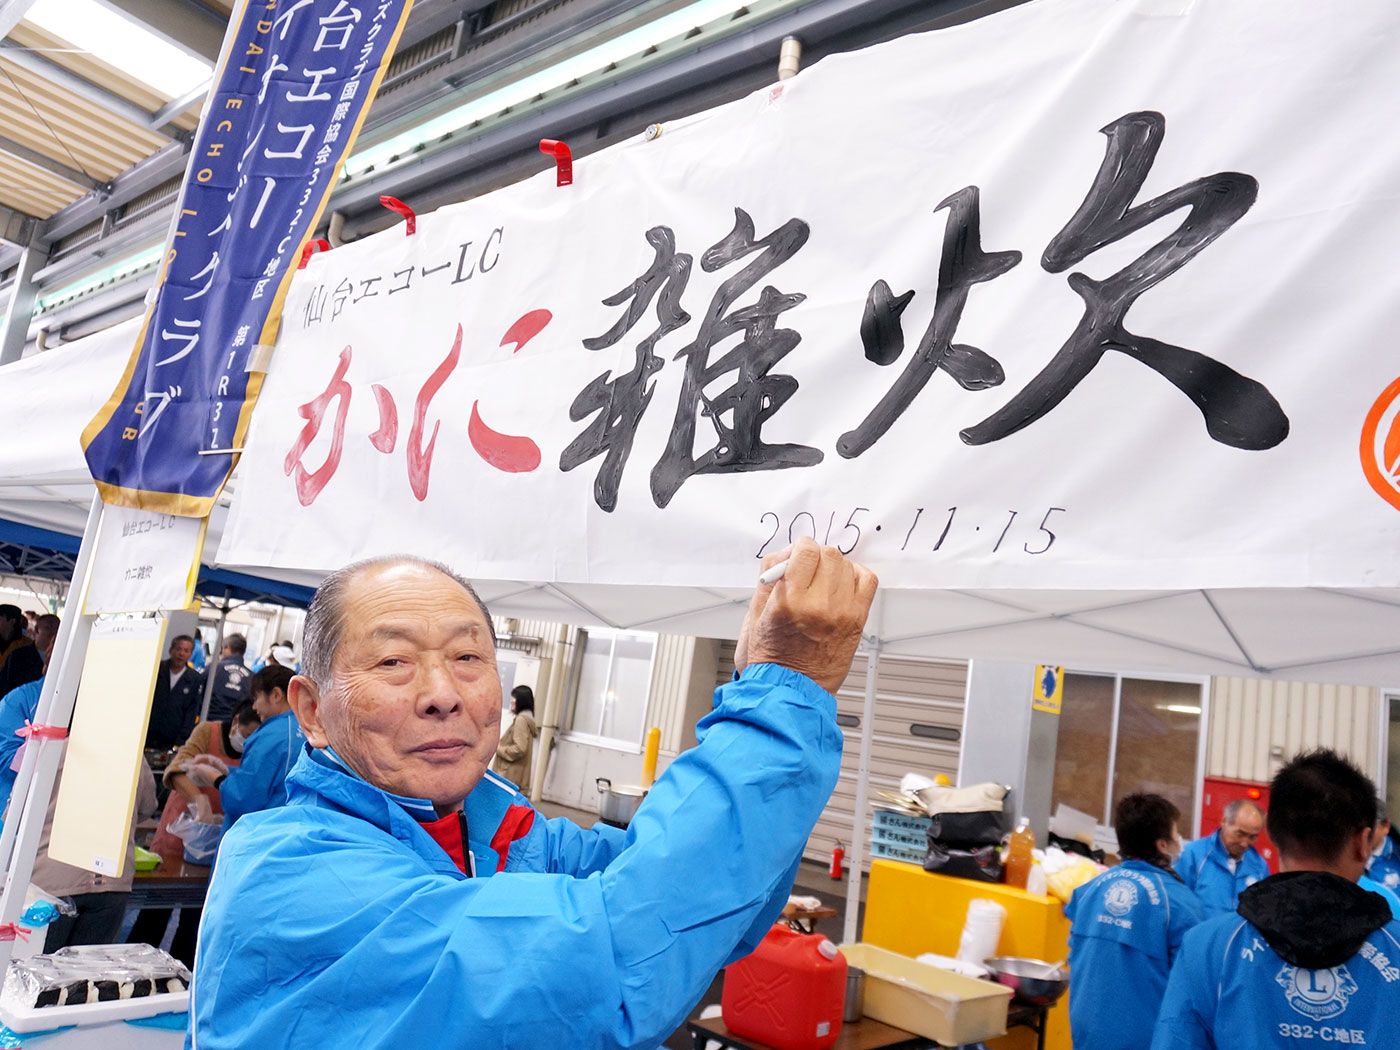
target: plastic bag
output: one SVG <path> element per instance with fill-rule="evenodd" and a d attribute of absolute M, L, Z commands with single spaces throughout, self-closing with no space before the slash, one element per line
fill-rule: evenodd
<path fill-rule="evenodd" d="M 188 862 L 201 865 L 211 865 L 217 852 L 219 842 L 222 832 L 222 825 L 197 821 L 187 812 L 172 820 L 168 826 L 169 832 L 184 841 L 184 859 Z"/>
<path fill-rule="evenodd" d="M 1048 892 L 1064 903 L 1069 903 L 1075 889 L 1093 880 L 1105 869 L 1084 858 L 1073 857 L 1066 866 L 1052 873 L 1047 873 Z"/>
<path fill-rule="evenodd" d="M 2 995 L 7 1005 L 21 1008 L 59 1006 L 140 997 L 187 990 L 190 978 L 189 972 L 183 964 L 164 952 L 145 944 L 67 946 L 50 955 L 39 955 L 13 961 L 5 979 Z"/>

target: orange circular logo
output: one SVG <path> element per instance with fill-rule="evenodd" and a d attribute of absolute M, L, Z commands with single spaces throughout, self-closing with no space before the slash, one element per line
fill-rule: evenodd
<path fill-rule="evenodd" d="M 1359 449 L 1363 470 L 1370 485 L 1378 494 L 1393 506 L 1400 510 L 1400 377 L 1387 387 L 1369 410 L 1362 429 Z"/>

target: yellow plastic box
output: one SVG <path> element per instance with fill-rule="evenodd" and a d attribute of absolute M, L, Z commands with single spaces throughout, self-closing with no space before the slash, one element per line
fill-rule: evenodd
<path fill-rule="evenodd" d="M 955 1046 L 1005 1034 L 1011 989 L 999 984 L 965 977 L 864 942 L 840 946 L 850 965 L 865 970 L 864 1016 L 916 1033 L 944 1045 Z"/>

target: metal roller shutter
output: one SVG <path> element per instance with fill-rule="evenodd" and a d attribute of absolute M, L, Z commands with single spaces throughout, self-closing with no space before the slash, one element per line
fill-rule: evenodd
<path fill-rule="evenodd" d="M 941 773 L 957 778 L 965 701 L 967 664 L 905 657 L 882 657 L 879 666 L 871 757 L 870 802 L 879 803 L 878 789 L 897 790 L 900 779 L 910 771 L 931 777 Z M 832 846 L 838 840 L 849 848 L 853 819 L 866 669 L 866 657 L 858 655 L 845 682 L 837 693 L 837 712 L 846 739 L 840 778 L 829 803 L 809 839 L 803 857 L 823 863 L 829 862 Z M 717 684 L 728 681 L 733 673 L 734 641 L 721 642 Z M 864 821 L 865 871 L 869 865 L 870 812 Z"/>

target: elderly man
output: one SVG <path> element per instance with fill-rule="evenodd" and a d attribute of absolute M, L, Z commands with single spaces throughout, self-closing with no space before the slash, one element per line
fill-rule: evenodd
<path fill-rule="evenodd" d="M 241 819 L 224 838 L 209 894 L 193 989 L 190 1043 L 201 1049 L 294 1047 L 340 1041 L 376 1048 L 655 1047 L 673 1031 L 722 965 L 753 950 L 785 902 L 803 845 L 837 781 L 842 743 L 832 695 L 849 668 L 876 585 L 872 573 L 807 539 L 794 547 L 785 578 L 756 592 L 738 642 L 736 679 L 718 689 L 714 711 L 699 723 L 697 746 L 677 757 L 653 788 L 626 831 L 542 820 L 515 789 L 486 769 L 498 740 L 501 694 L 491 621 L 472 588 L 440 566 L 406 557 L 371 561 L 335 573 L 322 584 L 308 613 L 303 646 L 305 675 L 293 679 L 289 697 L 310 746 L 288 779 L 288 805 Z"/>
<path fill-rule="evenodd" d="M 1356 885 L 1372 852 L 1376 809 L 1373 785 L 1360 771 L 1332 751 L 1319 750 L 1296 757 L 1273 780 L 1267 827 L 1280 852 L 1282 871 L 1243 891 L 1237 914 L 1216 916 L 1188 933 L 1170 977 L 1151 1046 L 1152 1050 L 1263 1050 L 1343 1044 L 1377 1050 L 1400 1049 L 1400 1027 L 1394 1020 L 1399 990 L 1400 927 L 1383 898 Z"/>
<path fill-rule="evenodd" d="M 1241 799 L 1232 801 L 1225 807 L 1220 828 L 1212 834 L 1188 843 L 1174 868 L 1187 887 L 1193 890 L 1200 902 L 1206 918 L 1235 911 L 1241 891 L 1269 876 L 1268 865 L 1253 845 L 1264 829 L 1264 814 L 1253 802 Z"/>

